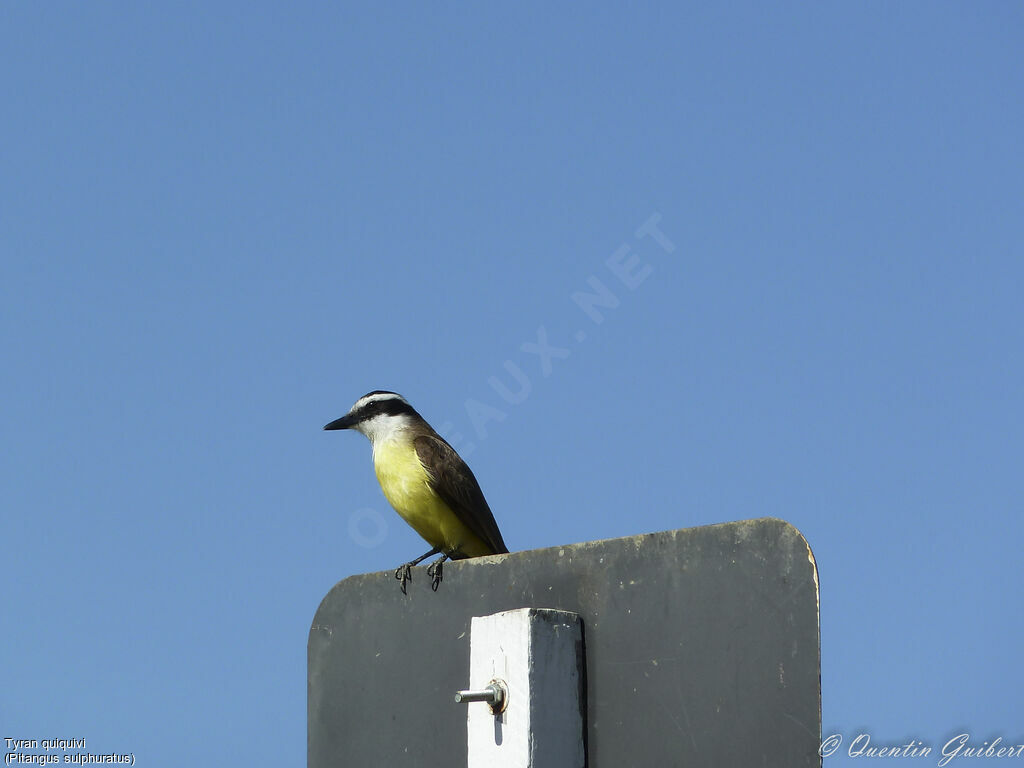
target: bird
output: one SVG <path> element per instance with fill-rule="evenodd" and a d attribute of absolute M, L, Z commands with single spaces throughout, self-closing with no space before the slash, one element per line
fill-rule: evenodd
<path fill-rule="evenodd" d="M 433 592 L 441 585 L 444 561 L 509 553 L 493 515 L 473 473 L 458 454 L 400 394 L 391 391 L 375 390 L 359 398 L 345 415 L 325 425 L 324 430 L 355 429 L 371 441 L 375 473 L 385 497 L 395 510 L 432 548 L 425 554 L 400 566 L 394 573 L 403 594 L 412 576 L 412 568 L 433 555 L 442 554 L 427 570 Z"/>

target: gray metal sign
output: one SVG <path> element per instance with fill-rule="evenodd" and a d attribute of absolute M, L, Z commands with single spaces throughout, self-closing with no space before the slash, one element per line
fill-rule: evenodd
<path fill-rule="evenodd" d="M 466 766 L 467 752 L 466 705 L 454 703 L 453 694 L 469 682 L 471 618 L 519 608 L 551 608 L 578 613 L 583 622 L 585 666 L 585 732 L 589 768 L 757 766 L 779 768 L 820 765 L 820 669 L 817 572 L 810 549 L 798 531 L 780 519 L 761 519 L 459 561 L 445 566 L 444 580 L 435 594 L 424 575 L 417 572 L 405 596 L 390 572 L 353 576 L 336 584 L 322 601 L 311 628 L 308 645 L 308 765 L 312 768 L 343 766 Z"/>

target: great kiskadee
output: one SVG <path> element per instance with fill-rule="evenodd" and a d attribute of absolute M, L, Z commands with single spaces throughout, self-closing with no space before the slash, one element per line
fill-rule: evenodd
<path fill-rule="evenodd" d="M 492 513 L 472 472 L 457 453 L 413 408 L 401 395 L 387 391 L 374 391 L 358 399 L 346 415 L 326 425 L 324 430 L 356 429 L 371 441 L 376 476 L 387 500 L 398 513 L 433 549 L 400 567 L 394 573 L 404 594 L 414 566 L 440 552 L 442 556 L 427 568 L 434 592 L 441 582 L 443 562 L 449 558 L 454 560 L 508 552 Z"/>

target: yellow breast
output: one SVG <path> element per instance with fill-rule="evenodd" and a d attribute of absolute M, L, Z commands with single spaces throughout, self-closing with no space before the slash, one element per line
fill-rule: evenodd
<path fill-rule="evenodd" d="M 418 458 L 412 441 L 392 440 L 374 447 L 374 465 L 376 474 L 384 494 L 390 504 L 411 527 L 433 547 L 439 547 L 446 553 L 472 557 L 491 553 L 489 549 L 455 514 L 431 487 L 429 475 Z"/>

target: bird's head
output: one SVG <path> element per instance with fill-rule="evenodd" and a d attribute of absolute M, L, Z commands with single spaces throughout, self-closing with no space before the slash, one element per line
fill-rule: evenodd
<path fill-rule="evenodd" d="M 324 426 L 324 430 L 356 429 L 370 439 L 371 443 L 384 442 L 391 439 L 410 427 L 419 416 L 409 403 L 399 394 L 388 391 L 373 391 L 358 399 L 346 415 Z"/>

